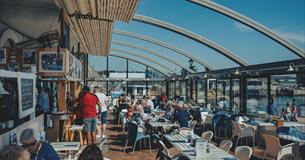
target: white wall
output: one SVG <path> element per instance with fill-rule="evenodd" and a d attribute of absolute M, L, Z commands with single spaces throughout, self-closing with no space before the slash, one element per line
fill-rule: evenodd
<path fill-rule="evenodd" d="M 17 137 L 17 143 L 20 144 L 19 139 L 21 134 L 24 129 L 31 128 L 35 130 L 36 132 L 37 133 L 44 130 L 44 120 L 43 115 L 41 115 L 31 120 L 26 122 L 19 126 L 14 129 L 16 129 Z M 1 135 L 0 136 L 0 149 L 1 149 L 6 146 L 10 144 L 10 131 L 9 131 Z"/>

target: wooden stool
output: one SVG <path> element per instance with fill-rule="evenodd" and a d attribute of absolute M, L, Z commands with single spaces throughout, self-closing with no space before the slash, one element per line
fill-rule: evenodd
<path fill-rule="evenodd" d="M 83 137 L 82 132 L 84 125 L 73 125 L 69 128 L 69 132 L 71 132 L 70 142 L 71 141 L 73 141 L 74 137 L 74 132 L 77 131 L 79 132 L 80 141 L 80 145 L 83 145 Z"/>

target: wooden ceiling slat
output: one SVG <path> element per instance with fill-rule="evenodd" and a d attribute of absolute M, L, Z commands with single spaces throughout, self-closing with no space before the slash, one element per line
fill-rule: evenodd
<path fill-rule="evenodd" d="M 131 20 L 134 14 L 138 4 L 140 0 L 57 0 L 61 2 L 60 4 L 70 15 L 76 12 L 85 15 L 89 15 L 100 20 L 88 18 L 76 17 L 75 16 L 68 19 L 75 19 L 70 21 L 72 28 L 77 35 L 78 33 L 77 37 L 84 47 L 86 51 L 91 54 L 108 55 L 111 45 L 112 34 L 114 22 L 116 20 L 127 22 Z M 105 21 L 100 19 L 105 19 Z"/>
<path fill-rule="evenodd" d="M 127 21 L 131 20 L 135 13 L 139 0 L 134 0 L 133 3 L 133 4 L 130 10 L 131 10 L 129 15 L 127 19 L 129 20 Z"/>

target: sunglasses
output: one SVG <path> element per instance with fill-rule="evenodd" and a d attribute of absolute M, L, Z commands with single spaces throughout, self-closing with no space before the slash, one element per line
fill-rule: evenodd
<path fill-rule="evenodd" d="M 28 144 L 23 144 L 22 147 L 25 148 L 31 147 L 35 145 L 37 141 L 36 140 L 32 143 Z"/>

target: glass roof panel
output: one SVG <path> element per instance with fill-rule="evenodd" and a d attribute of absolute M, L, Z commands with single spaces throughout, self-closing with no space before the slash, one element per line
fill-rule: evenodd
<path fill-rule="evenodd" d="M 260 33 L 229 18 L 213 11 L 186 1 L 173 1 L 155 0 L 153 1 L 141 1 L 137 9 L 137 14 L 140 14 L 172 23 L 208 38 L 232 52 L 250 64 L 258 64 L 279 61 L 294 59 L 298 58 L 295 54 Z M 273 2 L 257 1 L 253 2 L 238 0 L 234 2 L 221 0 L 215 1 L 220 4 L 237 10 L 277 32 L 301 48 L 305 49 L 304 30 L 305 26 L 304 19 L 304 1 L 290 4 L 286 7 L 285 5 L 292 2 L 288 0 L 276 1 L 278 0 L 269 0 Z M 199 57 L 219 69 L 233 67 L 238 65 L 211 49 L 194 41 L 172 32 L 163 29 L 138 22 L 131 22 L 127 24 L 116 23 L 115 28 L 142 34 L 156 38 L 185 50 Z M 180 57 L 176 55 L 175 57 L 187 65 L 187 58 Z M 167 50 L 165 53 L 172 56 L 172 51 Z M 131 39 L 130 42 L 137 43 L 141 42 L 135 41 Z M 160 50 L 155 45 L 152 49 Z M 259 10 L 261 11 L 268 10 L 268 12 L 257 12 Z M 273 7 L 279 5 L 280 2 L 281 7 Z"/>

